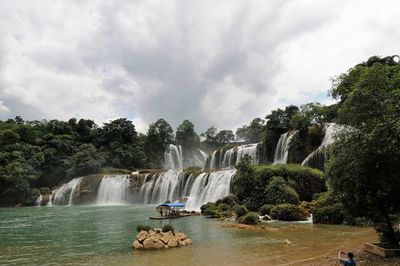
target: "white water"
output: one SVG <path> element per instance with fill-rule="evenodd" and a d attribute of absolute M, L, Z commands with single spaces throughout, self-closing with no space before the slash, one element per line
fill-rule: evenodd
<path fill-rule="evenodd" d="M 235 153 L 235 148 L 230 148 L 232 149 L 227 150 L 224 155 L 221 167 L 222 169 L 231 168 L 234 166 L 233 157 Z"/>
<path fill-rule="evenodd" d="M 183 167 L 183 163 L 182 148 L 180 145 L 176 145 L 170 144 L 167 150 L 164 154 L 164 168 L 167 169 L 182 169 Z"/>
<path fill-rule="evenodd" d="M 42 194 L 40 194 L 36 201 L 36 206 L 41 206 L 42 202 Z"/>
<path fill-rule="evenodd" d="M 335 134 L 336 134 L 344 128 L 343 126 L 335 124 L 336 123 L 330 123 L 326 125 L 324 138 L 323 139 L 319 147 L 311 153 L 303 160 L 302 165 L 308 166 L 307 165 L 309 164 L 310 160 L 324 152 L 324 148 L 334 143 L 335 139 Z"/>
<path fill-rule="evenodd" d="M 168 200 L 173 201 L 178 199 L 180 195 L 179 186 L 183 184 L 184 175 L 182 171 L 170 170 L 164 173 L 159 176 L 154 185 L 154 189 L 153 189 L 151 198 L 150 203 L 156 204 L 164 202 Z"/>
<path fill-rule="evenodd" d="M 296 131 L 290 131 L 281 135 L 278 142 L 275 150 L 274 159 L 274 164 L 280 163 L 281 164 L 286 164 L 288 159 L 290 144 L 291 141 L 293 137 L 296 133 Z"/>
<path fill-rule="evenodd" d="M 236 163 L 237 165 L 240 161 L 245 155 L 249 155 L 251 158 L 251 163 L 254 164 L 258 163 L 259 161 L 259 159 L 257 155 L 257 148 L 260 143 L 253 143 L 255 144 L 242 145 L 238 147 L 237 148 L 237 154 Z"/>
<path fill-rule="evenodd" d="M 191 149 L 185 150 L 185 156 L 183 155 L 184 151 L 181 145 L 176 145 L 170 144 L 164 154 L 164 169 L 181 169 L 189 167 L 199 167 L 203 168 L 205 166 L 208 155 L 200 149 Z"/>
<path fill-rule="evenodd" d="M 217 159 L 216 157 L 218 150 L 215 150 L 212 155 L 210 160 L 210 164 L 209 168 L 212 169 L 216 169 L 220 167 L 218 166 L 217 165 Z"/>
<path fill-rule="evenodd" d="M 143 185 L 142 186 L 140 190 L 140 194 L 143 202 L 145 204 L 149 204 L 151 199 L 149 199 L 149 195 L 152 189 L 156 175 L 147 174 L 144 179 Z"/>
<path fill-rule="evenodd" d="M 104 176 L 101 181 L 98 191 L 97 196 L 97 205 L 114 205 L 125 204 L 128 202 L 129 184 L 129 180 L 128 176 L 124 175 L 120 175 L 116 176 Z"/>
<path fill-rule="evenodd" d="M 70 181 L 66 184 L 63 185 L 59 188 L 53 191 L 50 197 L 49 201 L 47 205 L 49 206 L 58 205 L 72 205 L 74 200 L 76 191 L 79 187 L 82 177 L 78 177 L 80 178 L 75 178 Z"/>
<path fill-rule="evenodd" d="M 236 172 L 236 170 L 224 170 L 226 171 L 221 171 L 209 173 L 203 173 L 198 176 L 194 182 L 186 205 L 185 209 L 190 210 L 199 210 L 202 205 L 208 202 L 213 202 L 224 197 L 228 195 L 230 191 L 231 180 Z"/>

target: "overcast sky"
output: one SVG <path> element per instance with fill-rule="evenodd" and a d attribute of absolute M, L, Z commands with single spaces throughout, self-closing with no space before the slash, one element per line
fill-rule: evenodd
<path fill-rule="evenodd" d="M 263 117 L 273 109 L 290 104 L 301 104 L 312 101 L 330 103 L 327 93 L 331 86 L 330 78 L 343 72 L 372 55 L 388 55 L 399 54 L 400 40 L 400 1 L 348 1 L 297 0 L 223 1 L 165 1 L 81 1 L 37 1 L 1 0 L 0 5 L 0 120 L 20 115 L 25 119 L 68 119 L 72 117 L 93 119 L 99 124 L 118 117 L 128 117 L 144 133 L 147 125 L 163 117 L 175 128 L 184 119 L 192 120 L 199 134 L 211 125 L 221 129 L 234 129 L 249 122 L 256 117 Z"/>

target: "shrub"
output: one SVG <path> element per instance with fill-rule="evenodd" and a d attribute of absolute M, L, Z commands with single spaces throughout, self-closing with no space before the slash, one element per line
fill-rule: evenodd
<path fill-rule="evenodd" d="M 237 218 L 241 217 L 249 213 L 248 208 L 247 210 L 246 206 L 242 205 L 238 206 L 236 206 L 235 209 L 235 211 Z"/>
<path fill-rule="evenodd" d="M 260 208 L 260 214 L 264 216 L 266 215 L 270 215 L 271 209 L 275 206 L 270 204 L 266 204 L 264 205 Z"/>
<path fill-rule="evenodd" d="M 226 211 L 231 210 L 231 206 L 228 205 L 224 203 L 221 203 L 217 205 L 218 210 L 221 211 Z"/>
<path fill-rule="evenodd" d="M 243 224 L 249 224 L 254 225 L 258 223 L 259 221 L 259 217 L 257 213 L 251 212 L 245 215 L 240 217 L 238 221 Z"/>
<path fill-rule="evenodd" d="M 283 177 L 278 176 L 274 176 L 271 181 L 267 186 L 265 190 L 266 196 L 265 195 L 266 201 L 266 203 L 274 205 L 286 203 L 295 204 L 297 205 L 300 202 L 299 197 L 295 190 L 291 187 L 288 184 L 283 178 Z"/>
<path fill-rule="evenodd" d="M 162 232 L 167 232 L 172 231 L 170 232 L 174 233 L 174 229 L 172 225 L 168 224 L 164 225 L 162 228 Z"/>
<path fill-rule="evenodd" d="M 152 229 L 150 226 L 140 225 L 139 224 L 136 228 L 137 232 L 139 232 L 143 230 L 144 231 L 148 231 Z"/>
<path fill-rule="evenodd" d="M 338 203 L 321 207 L 316 207 L 313 212 L 313 223 L 328 224 L 339 224 L 343 223 L 344 217 L 342 209 L 342 205 Z"/>
<path fill-rule="evenodd" d="M 237 196 L 233 195 L 235 194 L 231 194 L 221 199 L 216 201 L 217 206 L 218 205 L 221 203 L 223 203 L 229 205 L 231 207 L 233 207 L 239 204 L 239 200 L 238 200 Z"/>
<path fill-rule="evenodd" d="M 294 221 L 305 220 L 307 216 L 307 214 L 299 207 L 295 205 L 291 204 L 280 204 L 273 207 L 270 214 L 271 218 L 284 221 Z"/>
<path fill-rule="evenodd" d="M 237 195 L 239 201 L 246 205 L 249 210 L 258 211 L 263 204 L 267 203 L 266 198 L 267 196 L 266 189 L 270 182 L 274 176 L 281 176 L 286 181 L 288 186 L 294 189 L 301 201 L 312 201 L 313 194 L 326 191 L 325 181 L 323 178 L 323 173 L 319 170 L 299 165 L 290 164 L 284 165 L 255 165 L 241 164 L 236 166 L 238 170 L 232 182 L 232 189 L 234 194 Z M 292 195 L 293 190 L 288 193 L 288 194 Z"/>

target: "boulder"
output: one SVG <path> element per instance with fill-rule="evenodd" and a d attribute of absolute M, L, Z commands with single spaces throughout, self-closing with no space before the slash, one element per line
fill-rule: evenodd
<path fill-rule="evenodd" d="M 189 245 L 192 244 L 192 240 L 188 238 L 185 240 L 183 241 L 187 244 L 185 245 Z"/>
<path fill-rule="evenodd" d="M 160 235 L 156 234 L 152 236 L 149 238 L 153 240 L 153 242 L 161 241 L 160 240 Z"/>
<path fill-rule="evenodd" d="M 180 232 L 176 233 L 175 237 L 176 235 L 176 237 L 179 241 L 183 241 L 183 240 L 187 239 L 187 237 L 184 233 Z"/>
<path fill-rule="evenodd" d="M 178 246 L 178 242 L 173 238 L 171 238 L 168 242 L 168 246 L 171 247 L 177 247 Z"/>
<path fill-rule="evenodd" d="M 155 248 L 154 241 L 150 238 L 146 239 L 145 239 L 143 243 L 144 248 L 147 249 L 151 249 Z"/>
<path fill-rule="evenodd" d="M 154 228 L 153 230 L 157 233 L 161 233 L 162 231 L 162 229 L 158 228 Z"/>
<path fill-rule="evenodd" d="M 143 245 L 137 240 L 135 240 L 132 245 L 133 248 L 136 249 L 143 249 Z"/>
<path fill-rule="evenodd" d="M 186 244 L 185 240 L 181 241 L 178 241 L 180 247 L 181 246 L 185 246 Z"/>
<path fill-rule="evenodd" d="M 160 239 L 163 243 L 167 244 L 169 240 L 173 237 L 173 236 L 172 232 L 171 234 L 162 234 L 162 237 Z"/>
<path fill-rule="evenodd" d="M 150 237 L 149 233 L 146 231 L 142 230 L 142 232 L 141 230 L 137 236 L 137 240 L 142 243 L 144 240 Z"/>
<path fill-rule="evenodd" d="M 149 235 L 152 236 L 156 234 L 156 232 L 152 229 L 150 230 L 149 231 Z"/>

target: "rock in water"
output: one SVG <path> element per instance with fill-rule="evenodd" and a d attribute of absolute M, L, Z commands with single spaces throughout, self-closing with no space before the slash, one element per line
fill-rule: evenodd
<path fill-rule="evenodd" d="M 148 231 L 143 230 L 139 232 L 132 244 L 132 248 L 137 249 L 157 249 L 175 247 L 184 246 L 192 244 L 192 240 L 188 238 L 186 234 L 179 232 L 175 234 L 172 231 L 164 232 L 160 229 L 156 228 L 157 229 L 152 229 Z"/>
<path fill-rule="evenodd" d="M 132 245 L 133 248 L 136 249 L 143 249 L 143 245 L 137 240 L 135 240 Z"/>

